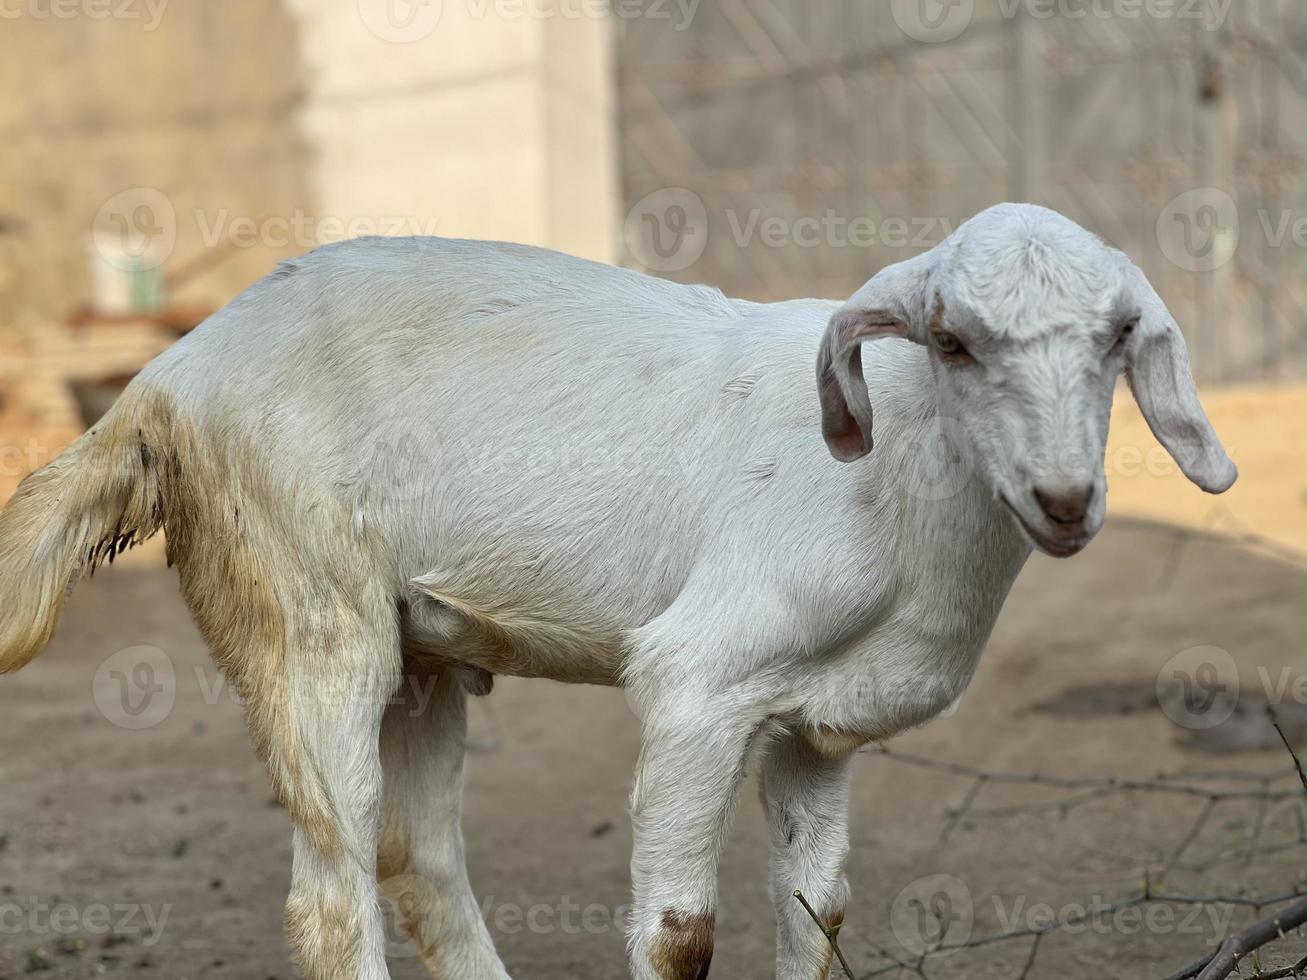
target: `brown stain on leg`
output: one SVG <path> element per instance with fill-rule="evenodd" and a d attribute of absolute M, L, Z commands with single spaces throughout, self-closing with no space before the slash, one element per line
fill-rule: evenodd
<path fill-rule="evenodd" d="M 823 914 L 821 917 L 825 927 L 833 939 L 837 939 L 845 917 L 845 909 L 841 907 Z M 814 980 L 827 980 L 834 960 L 834 949 L 830 941 L 824 941 L 822 959 L 817 972 L 814 976 Z"/>
<path fill-rule="evenodd" d="M 384 821 L 379 848 L 376 874 L 380 883 L 410 873 L 412 868 L 412 843 L 407 824 L 387 815 Z"/>
<path fill-rule="evenodd" d="M 661 980 L 704 980 L 708 975 L 713 953 L 713 938 L 715 918 L 712 912 L 688 915 L 669 909 L 662 913 L 659 933 L 653 942 L 650 954 L 650 963 Z"/>
<path fill-rule="evenodd" d="M 286 906 L 284 919 L 285 933 L 296 965 L 306 980 L 355 980 L 358 972 L 361 943 L 358 924 L 348 907 L 293 894 Z"/>
<path fill-rule="evenodd" d="M 412 838 L 406 821 L 391 814 L 385 814 L 379 850 L 376 875 L 381 889 L 392 905 L 397 923 L 416 946 L 419 958 L 431 976 L 443 979 L 445 975 L 437 962 L 435 941 L 431 935 L 430 922 L 436 910 L 437 894 L 434 884 L 414 871 Z"/>
<path fill-rule="evenodd" d="M 436 980 L 457 980 L 446 971 L 438 952 L 437 943 L 431 932 L 431 922 L 438 909 L 439 896 L 436 884 L 423 876 L 410 871 L 380 881 L 381 889 L 392 905 L 397 923 L 414 944 L 419 959 L 429 974 Z"/>
<path fill-rule="evenodd" d="M 835 960 L 835 949 L 830 940 L 822 937 L 821 958 L 817 964 L 817 972 L 813 974 L 813 980 L 826 980 L 830 975 L 830 968 L 834 966 Z M 829 932 L 834 939 L 838 939 L 840 926 L 844 926 L 844 908 L 840 907 L 821 913 L 822 928 Z"/>

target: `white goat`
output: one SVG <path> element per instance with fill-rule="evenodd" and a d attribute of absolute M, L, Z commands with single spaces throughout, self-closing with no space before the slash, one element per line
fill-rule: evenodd
<path fill-rule="evenodd" d="M 630 956 L 637 980 L 703 979 L 711 958 L 717 860 L 751 745 L 758 748 L 774 850 L 772 866 L 782 980 L 826 978 L 831 954 L 822 933 L 790 896 L 800 888 L 831 927 L 844 916 L 847 795 L 853 750 L 929 719 L 961 694 L 1030 547 L 1067 557 L 1090 541 L 1104 520 L 1104 452 L 1115 379 L 1124 367 L 1151 427 L 1195 484 L 1221 493 L 1237 475 L 1198 404 L 1179 329 L 1141 273 L 1121 254 L 1053 211 L 1009 204 L 981 213 L 931 252 L 881 271 L 844 305 L 812 300 L 758 305 L 529 247 L 463 241 L 366 239 L 321 249 L 281 267 L 147 367 L 100 424 L 25 484 L 0 517 L 0 671 L 20 668 L 49 641 L 66 588 L 107 554 L 163 528 L 186 598 L 220 665 L 245 698 L 250 731 L 297 826 L 287 935 L 311 978 L 385 978 L 377 883 L 401 895 L 406 924 L 433 976 L 463 980 L 506 977 L 467 883 L 459 824 L 466 689 L 485 690 L 493 673 L 626 686 L 643 713 L 644 737 L 631 803 L 635 832 Z M 945 439 L 948 485 L 921 482 L 921 455 Z M 403 702 L 410 674 L 430 679 L 439 694 L 423 713 Z"/>

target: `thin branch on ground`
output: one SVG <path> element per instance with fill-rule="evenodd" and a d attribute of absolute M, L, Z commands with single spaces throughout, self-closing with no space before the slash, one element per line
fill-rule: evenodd
<path fill-rule="evenodd" d="M 1264 773 L 1242 771 L 1162 772 L 1151 778 L 1122 778 L 1106 776 L 1071 777 L 1045 773 L 997 772 L 905 753 L 879 745 L 874 751 L 902 764 L 971 780 L 959 804 L 946 809 L 942 837 L 947 840 L 966 818 L 1009 816 L 1056 808 L 1063 816 L 1073 808 L 1112 795 L 1137 793 L 1164 794 L 1204 801 L 1202 808 L 1170 851 L 1153 879 L 1146 876 L 1143 890 L 1109 905 L 1083 904 L 1079 914 L 1066 915 L 1051 923 L 1007 930 L 931 946 L 909 964 L 878 948 L 889 962 L 864 975 L 863 980 L 895 972 L 926 978 L 925 966 L 936 958 L 1027 939 L 1031 941 L 1017 980 L 1030 978 L 1044 938 L 1050 934 L 1103 919 L 1128 909 L 1152 905 L 1223 905 L 1248 908 L 1259 916 L 1268 908 L 1289 904 L 1275 914 L 1262 919 L 1167 980 L 1225 980 L 1244 958 L 1252 955 L 1258 971 L 1257 951 L 1307 923 L 1307 885 L 1271 896 L 1221 892 L 1204 895 L 1178 894 L 1156 888 L 1174 870 L 1205 872 L 1219 864 L 1240 862 L 1247 868 L 1255 858 L 1307 846 L 1307 831 L 1301 806 L 1302 789 L 1275 787 L 1284 779 L 1295 779 L 1307 790 L 1307 773 L 1270 707 L 1271 720 L 1294 761 L 1292 768 Z M 1229 800 L 1257 805 L 1248 836 L 1237 846 L 1222 849 L 1202 860 L 1182 862 L 1209 826 L 1216 807 Z M 982 789 L 992 784 L 1033 785 L 1069 792 L 1058 799 L 983 808 L 973 806 Z M 1273 805 L 1291 801 L 1299 835 L 1294 839 L 1262 844 Z M 1262 972 L 1246 980 L 1283 980 L 1304 973 L 1307 963 Z M 848 974 L 847 964 L 833 941 L 832 946 Z"/>
<path fill-rule="evenodd" d="M 1307 956 L 1304 956 L 1301 960 L 1290 966 L 1270 971 L 1260 972 L 1245 979 L 1247 980 L 1286 980 L 1290 978 L 1297 980 L 1307 975 Z"/>
<path fill-rule="evenodd" d="M 824 935 L 849 980 L 856 980 L 855 975 L 847 962 L 838 944 L 837 935 L 838 928 L 828 928 L 822 921 L 801 890 L 797 890 L 792 893 Z"/>
<path fill-rule="evenodd" d="M 1158 873 L 1156 880 L 1160 882 L 1177 864 L 1179 860 L 1202 832 L 1219 801 L 1209 799 L 1205 803 L 1199 815 L 1186 834 L 1167 859 L 1165 863 Z"/>
<path fill-rule="evenodd" d="M 1134 779 L 1114 777 L 1068 777 L 1040 773 L 992 772 L 957 763 L 944 762 L 894 750 L 882 745 L 873 749 L 865 750 L 911 766 L 996 783 L 1038 785 L 1061 789 L 1097 789 L 1123 793 L 1136 792 L 1180 795 L 1203 799 L 1228 800 L 1267 800 L 1271 802 L 1295 798 L 1300 794 L 1297 789 L 1274 790 L 1248 789 L 1209 789 L 1188 784 L 1213 777 L 1204 774 L 1185 774 L 1182 781 L 1179 774 L 1163 774 L 1153 779 Z M 1301 773 L 1297 768 L 1257 775 L 1255 781 L 1270 784 Z M 972 810 L 973 815 L 984 811 Z"/>
<path fill-rule="evenodd" d="M 1034 938 L 1024 966 L 1017 980 L 1027 980 L 1033 968 L 1043 937 L 1041 934 Z"/>
<path fill-rule="evenodd" d="M 1294 764 L 1298 776 L 1305 791 L 1307 791 L 1307 773 L 1304 769 L 1303 765 L 1289 739 L 1280 725 L 1273 705 L 1268 702 L 1266 707 L 1271 724 L 1279 735 Z"/>
<path fill-rule="evenodd" d="M 986 784 L 986 778 L 978 777 L 973 782 L 959 806 L 948 811 L 946 823 L 941 833 L 941 840 L 947 841 L 971 807 L 975 799 Z"/>
<path fill-rule="evenodd" d="M 1242 958 L 1268 944 L 1284 937 L 1286 933 L 1307 924 L 1307 898 L 1303 898 L 1275 915 L 1259 921 L 1237 935 L 1226 940 L 1198 971 L 1177 976 L 1176 980 L 1188 980 L 1191 976 L 1200 980 L 1224 980 L 1234 972 Z"/>

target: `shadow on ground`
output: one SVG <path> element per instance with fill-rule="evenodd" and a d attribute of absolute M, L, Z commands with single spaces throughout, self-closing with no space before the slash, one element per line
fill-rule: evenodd
<path fill-rule="evenodd" d="M 238 706 L 211 665 L 167 571 L 121 570 L 98 577 L 75 596 L 52 651 L 22 674 L 0 681 L 3 746 L 0 771 L 0 977 L 290 978 L 279 922 L 290 865 L 289 825 L 246 741 Z M 1304 687 L 1307 571 L 1222 540 L 1152 525 L 1116 522 L 1083 556 L 1065 563 L 1034 557 L 1009 602 L 972 686 L 955 712 L 893 743 L 896 749 L 988 769 L 1143 776 L 1176 769 L 1270 770 L 1286 760 L 1266 753 L 1207 756 L 1186 751 L 1158 707 L 1118 714 L 1035 711 L 1070 690 L 1108 683 L 1147 689 L 1179 654 L 1198 646 L 1227 650 L 1243 685 L 1292 697 Z M 621 913 L 628 894 L 626 796 L 637 749 L 638 725 L 620 692 L 503 679 L 476 711 L 465 823 L 473 882 L 509 969 L 521 980 L 585 980 L 625 977 Z M 1172 850 L 1200 804 L 1167 796 L 1111 795 L 1068 809 L 985 816 L 985 808 L 1038 799 L 1047 789 L 985 786 L 945 841 L 948 813 L 969 790 L 967 780 L 917 769 L 869 751 L 857 763 L 850 872 L 854 895 L 842 939 L 849 958 L 863 973 L 885 964 L 878 947 L 904 954 L 903 898 L 927 875 L 957 880 L 974 935 L 1026 924 L 1042 902 L 1057 912 L 1098 895 L 1108 901 L 1138 889 L 1144 869 Z M 1188 922 L 1115 922 L 1045 939 L 1031 976 L 1160 977 L 1207 950 L 1222 923 L 1205 912 Z M 722 869 L 722 898 L 713 978 L 753 980 L 771 975 L 772 924 L 766 881 L 766 833 L 751 780 Z M 116 651 L 143 645 L 162 649 L 175 672 L 175 697 L 134 717 L 105 704 L 116 682 L 99 669 Z M 1274 859 L 1173 875 L 1176 891 L 1268 890 L 1302 876 L 1306 847 Z M 1246 804 L 1224 803 L 1210 833 L 1254 841 L 1290 835 L 1302 803 Z M 1013 942 L 938 960 L 932 977 L 1017 977 L 1029 946 Z M 423 975 L 398 938 L 392 968 L 397 979 Z M 1220 846 L 1200 833 L 1195 852 Z"/>

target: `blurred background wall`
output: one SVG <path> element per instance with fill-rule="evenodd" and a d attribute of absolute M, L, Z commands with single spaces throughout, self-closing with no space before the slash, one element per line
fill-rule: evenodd
<path fill-rule="evenodd" d="M 732 293 L 766 299 L 809 294 L 847 296 L 877 268 L 935 244 L 968 215 L 1002 199 L 1050 205 L 1096 231 L 1138 259 L 1185 325 L 1199 374 L 1209 382 L 1301 376 L 1304 366 L 1304 125 L 1307 121 L 1304 5 L 1298 0 L 841 0 L 722 0 L 702 5 L 690 29 L 678 32 L 645 20 L 630 20 L 619 42 L 621 163 L 628 206 L 667 187 L 685 188 L 684 200 L 654 197 L 650 210 L 680 207 L 706 214 L 708 234 L 662 262 L 666 275 L 712 281 Z M 663 251 L 671 250 L 679 214 L 660 214 Z"/>
<path fill-rule="evenodd" d="M 166 273 L 208 251 L 196 214 L 275 215 L 317 206 L 309 146 L 298 120 L 308 81 L 300 51 L 302 31 L 288 10 L 263 0 L 233 0 L 222 3 L 170 3 L 154 13 L 143 3 L 130 7 L 137 17 L 55 16 L 50 6 L 8 4 L 0 21 L 0 80 L 7 95 L 0 102 L 4 150 L 0 155 L 0 330 L 40 329 L 93 300 L 91 233 L 139 239 L 176 237 L 176 245 L 164 260 Z M 233 249 L 220 269 L 203 284 L 205 297 L 217 303 L 265 272 L 272 258 L 265 249 Z M 139 186 L 157 191 L 151 197 L 130 195 Z"/>
<path fill-rule="evenodd" d="M 0 23 L 0 75 L 9 94 L 2 104 L 5 153 L 0 156 L 0 330 L 39 324 L 95 300 L 96 266 L 138 256 L 176 281 L 165 297 L 220 304 L 283 258 L 325 241 L 365 233 L 496 237 L 547 245 L 603 259 L 612 258 L 616 174 L 612 141 L 611 31 L 605 19 L 496 15 L 496 7 L 387 0 L 152 0 L 90 0 L 80 7 L 47 0 L 10 0 Z M 127 255 L 96 256 L 89 239 L 94 229 L 106 251 L 119 245 Z"/>
<path fill-rule="evenodd" d="M 1272 469 L 1283 467 L 1301 407 L 1281 385 L 1303 376 L 1307 153 L 1307 10 L 1294 0 L 552 0 L 0 0 L 0 133 L 0 498 L 91 421 L 140 365 L 285 257 L 358 234 L 469 236 L 531 242 L 763 300 L 799 295 L 846 296 L 882 266 L 936 244 L 977 209 L 1009 198 L 1044 203 L 1066 213 L 1135 256 L 1179 316 L 1204 384 L 1231 386 L 1229 411 L 1240 418 L 1288 420 L 1269 443 L 1258 425 L 1227 441 Z M 1245 525 L 1291 511 L 1307 530 L 1307 491 L 1296 481 L 1245 509 Z M 1189 510 L 1149 483 L 1118 483 L 1117 496 L 1158 517 Z M 1208 511 L 1185 519 L 1212 526 Z M 1125 402 L 1120 427 L 1134 426 Z"/>

